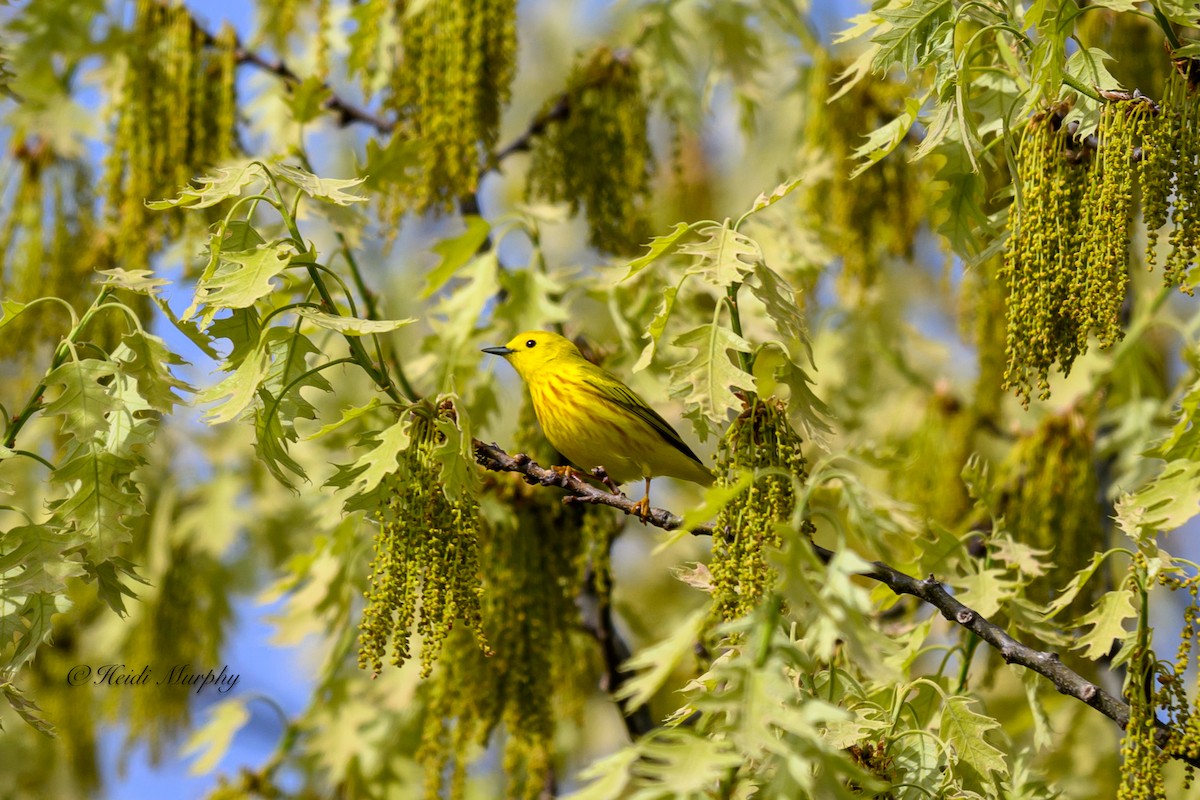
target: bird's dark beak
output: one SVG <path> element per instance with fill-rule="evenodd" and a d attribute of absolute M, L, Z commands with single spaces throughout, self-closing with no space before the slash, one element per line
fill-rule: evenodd
<path fill-rule="evenodd" d="M 503 356 L 509 355 L 515 352 L 513 349 L 505 346 L 498 346 L 494 347 L 490 347 L 482 348 L 482 352 L 494 355 Z"/>

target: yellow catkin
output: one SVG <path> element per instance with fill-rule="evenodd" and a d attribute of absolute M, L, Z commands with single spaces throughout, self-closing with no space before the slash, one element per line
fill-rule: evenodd
<path fill-rule="evenodd" d="M 863 143 L 863 136 L 896 118 L 904 107 L 909 89 L 901 82 L 869 80 L 860 81 L 844 95 L 830 102 L 834 77 L 841 67 L 819 56 L 812 67 L 804 137 L 809 147 L 820 150 L 833 168 L 826 177 L 812 183 L 804 198 L 804 214 L 823 220 L 826 231 L 825 241 L 842 259 L 841 284 L 845 288 L 873 285 L 882 266 L 889 260 L 910 258 L 918 228 L 928 222 L 927 197 L 919 188 L 931 182 L 921 174 L 924 167 L 912 162 L 905 142 L 894 153 L 851 180 L 850 174 L 856 166 L 852 155 Z"/>
<path fill-rule="evenodd" d="M 1178 285 L 1190 295 L 1193 291 L 1190 272 L 1195 267 L 1200 256 L 1200 91 L 1194 77 L 1200 74 L 1200 61 L 1183 59 L 1176 62 L 1177 69 L 1170 78 L 1162 107 L 1168 126 L 1165 146 L 1173 157 L 1174 189 L 1171 218 L 1172 226 L 1169 237 L 1169 250 L 1164 267 L 1164 280 L 1167 285 Z"/>
<path fill-rule="evenodd" d="M 111 257 L 127 269 L 147 268 L 151 253 L 182 225 L 179 212 L 148 212 L 146 201 L 175 195 L 181 186 L 216 163 L 236 153 L 236 96 L 233 73 L 236 61 L 236 44 L 232 29 L 227 25 L 213 41 L 197 27 L 185 6 L 168 5 L 154 0 L 138 0 L 118 83 L 113 97 L 110 150 L 105 159 L 104 181 Z"/>
<path fill-rule="evenodd" d="M 1087 350 L 1089 337 L 1095 335 L 1102 347 L 1110 346 L 1122 337 L 1120 314 L 1128 281 L 1128 246 L 1134 186 L 1133 158 L 1153 106 L 1141 97 L 1112 103 L 1104 109 L 1095 150 L 1061 127 L 1066 107 L 1055 107 L 1031 119 L 1021 140 L 1018 157 L 1019 202 L 1009 211 L 1009 236 L 999 276 L 1007 294 L 1007 321 L 1005 384 L 1027 405 L 1035 387 L 1041 399 L 1049 398 L 1049 370 L 1056 365 L 1065 376 L 1077 357 Z"/>
<path fill-rule="evenodd" d="M 481 560 L 487 564 L 482 609 L 485 632 L 493 654 L 485 657 L 464 632 L 452 634 L 428 688 L 429 700 L 418 758 L 425 770 L 426 798 L 464 798 L 466 770 L 471 760 L 494 734 L 503 731 L 504 797 L 513 800 L 534 800 L 542 795 L 554 753 L 554 732 L 557 721 L 577 716 L 596 676 L 588 652 L 593 646 L 582 636 L 577 599 L 588 580 L 589 566 L 595 577 L 607 572 L 607 551 L 619 523 L 609 509 L 591 506 L 568 506 L 512 475 L 488 476 L 489 512 L 482 527 Z M 516 440 L 522 451 L 547 464 L 552 457 L 527 402 L 522 411 Z M 592 580 L 598 594 L 607 603 L 607 581 Z"/>
<path fill-rule="evenodd" d="M 956 528 L 968 515 L 972 502 L 960 477 L 963 468 L 974 449 L 973 434 L 977 418 L 954 395 L 940 388 L 931 396 L 923 419 L 907 441 L 908 459 L 903 467 L 894 471 L 893 480 L 898 496 L 915 505 L 926 518 L 948 528 Z"/>
<path fill-rule="evenodd" d="M 783 404 L 774 398 L 756 398 L 749 403 L 734 421 L 720 443 L 717 458 L 718 485 L 729 486 L 737 482 L 744 470 L 780 470 L 784 473 L 759 476 L 750 487 L 734 498 L 719 512 L 714 525 L 712 556 L 709 567 L 712 577 L 713 617 L 718 621 L 729 621 L 743 616 L 755 609 L 773 585 L 774 573 L 767 561 L 768 550 L 783 545 L 779 527 L 790 521 L 795 502 L 795 481 L 804 482 L 806 474 L 800 438 L 788 421 Z M 809 530 L 812 524 L 805 522 L 804 529 Z"/>
<path fill-rule="evenodd" d="M 613 253 L 634 253 L 648 238 L 647 210 L 653 157 L 647 137 L 648 106 L 641 84 L 640 71 L 632 54 L 601 47 L 577 61 L 568 78 L 565 93 L 566 112 L 551 120 L 534 145 L 526 193 L 553 202 L 566 202 L 574 213 L 585 210 L 589 229 L 589 242 L 598 249 Z M 547 118 L 553 118 L 558 99 L 542 111 Z"/>
<path fill-rule="evenodd" d="M 1096 550 L 1096 537 L 1105 527 L 1100 498 L 1094 450 L 1095 440 L 1094 412 L 1089 408 L 1072 408 L 1061 414 L 1047 418 L 1032 432 L 1017 443 L 1000 469 L 999 480 L 1006 526 L 1017 539 L 1037 548 L 1049 549 L 1054 553 L 1053 568 L 1030 588 L 1030 596 L 1047 601 L 1065 586 Z M 1079 608 L 1086 608 L 1092 599 L 1090 595 L 1078 598 Z M 1096 581 L 1097 590 L 1105 588 Z"/>
<path fill-rule="evenodd" d="M 1162 769 L 1167 755 L 1157 747 L 1155 736 L 1158 706 L 1161 695 L 1155 688 L 1158 671 L 1157 659 L 1150 643 L 1150 631 L 1144 620 L 1148 617 L 1144 610 L 1139 625 L 1133 651 L 1128 663 L 1124 691 L 1130 710 L 1129 720 L 1121 741 L 1121 781 L 1117 794 L 1117 800 L 1165 800 L 1166 795 Z M 1147 566 L 1144 555 L 1139 552 L 1131 565 L 1131 571 L 1145 577 Z"/>
<path fill-rule="evenodd" d="M 414 632 L 420 637 L 422 676 L 428 676 L 455 622 L 462 621 L 486 650 L 480 613 L 481 579 L 478 554 L 479 510 L 474 498 L 464 495 L 451 499 L 439 484 L 440 465 L 432 451 L 443 439 L 434 426 L 433 412 L 420 406 L 412 412 L 411 443 L 401 458 L 399 468 L 383 481 L 378 516 L 380 526 L 376 538 L 360 632 L 359 667 L 379 674 L 390 642 L 392 650 L 391 663 L 399 668 L 411 657 L 411 639 Z"/>
<path fill-rule="evenodd" d="M 404 188 L 410 195 L 404 204 L 420 210 L 451 210 L 461 198 L 475 192 L 486 154 L 495 146 L 501 110 L 509 99 L 516 54 L 516 0 L 483 0 L 474 4 L 455 0 L 433 0 L 421 3 L 398 0 L 394 11 L 400 20 L 402 56 L 393 73 L 388 106 L 398 114 L 398 134 L 420 143 L 421 180 Z"/>

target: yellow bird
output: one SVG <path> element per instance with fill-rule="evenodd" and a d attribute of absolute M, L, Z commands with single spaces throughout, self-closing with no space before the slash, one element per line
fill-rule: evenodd
<path fill-rule="evenodd" d="M 644 519 L 648 515 L 650 478 L 657 476 L 670 476 L 709 486 L 715 478 L 675 430 L 617 377 L 585 359 L 574 344 L 560 335 L 544 331 L 529 331 L 517 335 L 505 346 L 483 348 L 483 352 L 504 357 L 515 369 L 528 386 L 536 415 L 548 441 L 577 467 L 587 470 L 600 466 L 616 484 L 644 478 L 646 494 L 633 510 Z"/>

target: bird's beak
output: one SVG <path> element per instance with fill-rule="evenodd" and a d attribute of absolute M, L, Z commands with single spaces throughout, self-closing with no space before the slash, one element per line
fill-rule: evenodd
<path fill-rule="evenodd" d="M 503 356 L 507 356 L 515 352 L 513 349 L 505 346 L 498 346 L 494 347 L 490 347 L 482 348 L 482 352 L 494 355 Z"/>

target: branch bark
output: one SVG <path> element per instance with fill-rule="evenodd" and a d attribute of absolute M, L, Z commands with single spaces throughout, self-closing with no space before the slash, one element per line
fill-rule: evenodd
<path fill-rule="evenodd" d="M 1017 641 L 1002 628 L 954 598 L 934 576 L 918 579 L 876 560 L 869 570 L 860 574 L 885 585 L 896 594 L 913 596 L 937 609 L 944 618 L 972 632 L 999 653 L 1006 663 L 1017 664 L 1048 679 L 1060 693 L 1076 698 L 1125 728 L 1129 721 L 1130 708 L 1127 704 L 1063 664 L 1057 652 L 1040 650 Z M 610 506 L 634 515 L 635 502 L 623 494 L 614 494 L 594 486 L 576 475 L 543 468 L 524 454 L 509 454 L 495 444 L 474 441 L 476 461 L 487 470 L 521 473 L 529 483 L 562 488 L 568 492 L 563 502 L 585 502 Z M 1179 733 L 1164 723 L 1157 722 L 1156 743 L 1171 757 L 1199 767 L 1200 759 L 1176 751 L 1171 745 Z M 646 521 L 665 530 L 678 530 L 682 525 L 682 518 L 664 509 L 652 508 Z M 818 557 L 827 562 L 834 556 L 834 552 L 813 543 L 812 547 Z M 690 529 L 694 535 L 712 535 L 713 529 L 710 524 Z"/>

